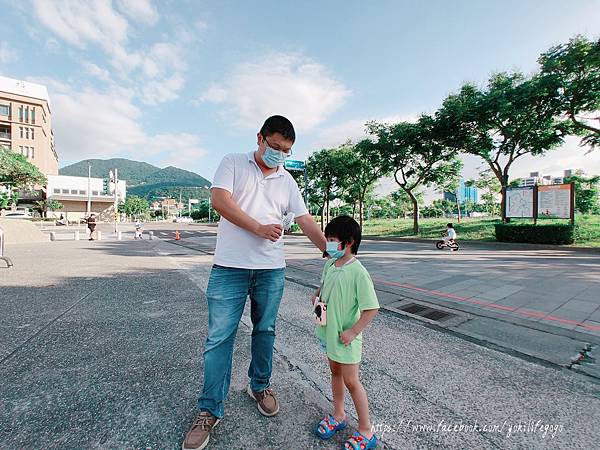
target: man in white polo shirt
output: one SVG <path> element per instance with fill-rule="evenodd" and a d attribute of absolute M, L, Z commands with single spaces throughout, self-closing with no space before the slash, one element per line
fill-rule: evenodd
<path fill-rule="evenodd" d="M 266 416 L 273 416 L 279 412 L 279 404 L 270 386 L 276 318 L 284 287 L 283 216 L 288 213 L 293 213 L 299 226 L 320 251 L 325 251 L 326 239 L 307 209 L 294 179 L 283 167 L 284 160 L 291 154 L 295 133 L 292 123 L 283 116 L 272 116 L 266 120 L 257 137 L 258 150 L 245 154 L 230 154 L 225 156 L 215 174 L 211 190 L 212 205 L 221 215 L 218 231 L 215 255 L 207 289 L 209 327 L 204 353 L 204 383 L 202 393 L 198 400 L 199 412 L 183 443 L 183 450 L 202 449 L 208 444 L 210 432 L 224 415 L 224 401 L 228 391 L 231 377 L 232 356 L 235 337 L 248 294 L 251 300 L 252 340 L 252 358 L 248 372 L 249 379 L 248 394 L 256 401 L 259 411 Z"/>

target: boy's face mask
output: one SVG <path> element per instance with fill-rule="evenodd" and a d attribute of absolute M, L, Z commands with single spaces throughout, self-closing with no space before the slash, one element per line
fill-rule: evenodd
<path fill-rule="evenodd" d="M 330 257 L 334 259 L 338 259 L 344 256 L 345 252 L 345 250 L 338 250 L 338 246 L 340 243 L 336 241 L 327 241 L 326 246 L 326 250 Z"/>

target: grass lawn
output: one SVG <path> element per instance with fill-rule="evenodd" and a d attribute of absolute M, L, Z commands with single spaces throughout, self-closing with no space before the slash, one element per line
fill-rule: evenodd
<path fill-rule="evenodd" d="M 448 222 L 453 221 L 459 240 L 495 241 L 494 224 L 500 222 L 500 218 L 463 218 L 459 224 L 456 219 L 420 219 L 420 232 L 417 237 L 412 234 L 413 219 L 374 219 L 365 221 L 363 229 L 363 235 L 413 237 L 437 239 L 445 229 Z M 577 228 L 575 246 L 594 247 L 600 247 L 600 215 L 590 216 L 577 215 L 575 221 Z M 568 223 L 564 220 L 550 220 L 539 220 L 537 224 L 546 223 Z M 512 219 L 516 223 L 521 221 L 532 223 L 529 219 Z"/>

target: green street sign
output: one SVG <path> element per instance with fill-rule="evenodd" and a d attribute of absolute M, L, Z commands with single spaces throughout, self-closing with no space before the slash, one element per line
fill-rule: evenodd
<path fill-rule="evenodd" d="M 305 162 L 300 160 L 294 160 L 286 159 L 284 165 L 285 169 L 290 170 L 300 171 L 304 171 L 305 167 Z"/>

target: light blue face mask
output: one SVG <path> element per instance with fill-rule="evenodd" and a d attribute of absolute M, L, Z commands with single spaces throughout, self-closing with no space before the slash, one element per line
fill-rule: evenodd
<path fill-rule="evenodd" d="M 326 246 L 326 250 L 330 257 L 334 259 L 338 259 L 344 256 L 345 252 L 345 250 L 338 250 L 338 248 L 339 242 L 331 241 L 327 241 Z"/>
<path fill-rule="evenodd" d="M 271 168 L 275 168 L 279 166 L 279 165 L 283 165 L 286 158 L 286 156 L 283 152 L 275 150 L 267 146 L 265 151 L 262 157 L 263 161 L 267 167 Z"/>

